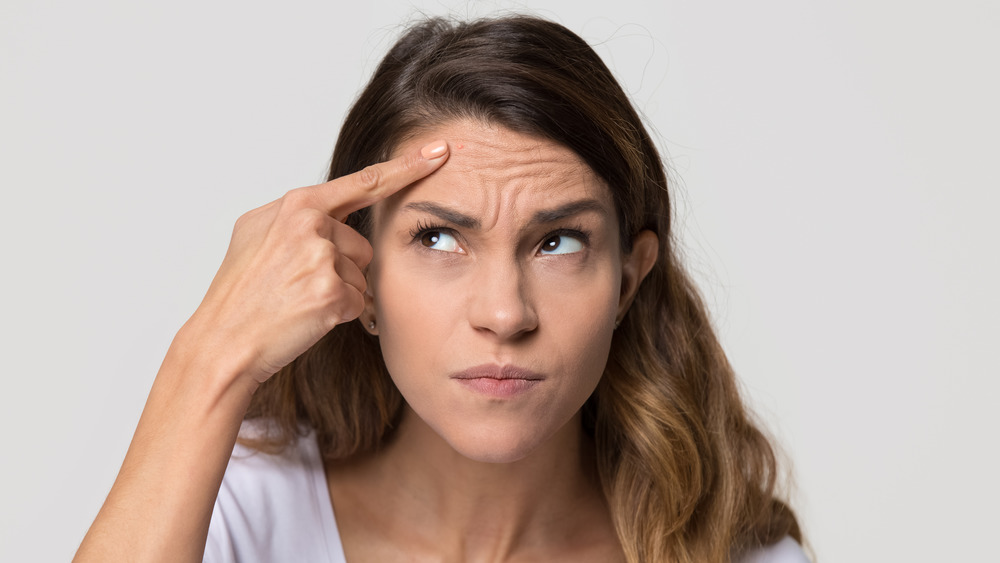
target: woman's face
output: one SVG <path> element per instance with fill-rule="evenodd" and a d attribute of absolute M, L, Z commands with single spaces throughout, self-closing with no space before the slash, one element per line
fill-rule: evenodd
<path fill-rule="evenodd" d="M 605 368 L 615 323 L 625 300 L 621 293 L 623 271 L 616 215 L 607 186 L 571 151 L 551 142 L 464 120 L 443 126 L 405 142 L 396 153 L 414 150 L 435 139 L 447 139 L 452 150 L 448 160 L 437 172 L 376 205 L 373 238 L 375 256 L 369 270 L 369 318 L 374 318 L 387 369 L 411 409 L 455 450 L 471 459 L 501 463 L 523 458 L 570 421 L 593 391 Z"/>

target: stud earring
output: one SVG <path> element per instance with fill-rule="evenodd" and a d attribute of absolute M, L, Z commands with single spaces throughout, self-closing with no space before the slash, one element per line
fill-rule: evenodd
<path fill-rule="evenodd" d="M 370 320 L 368 323 L 368 327 L 370 330 L 374 330 L 376 326 L 376 322 L 374 320 Z"/>

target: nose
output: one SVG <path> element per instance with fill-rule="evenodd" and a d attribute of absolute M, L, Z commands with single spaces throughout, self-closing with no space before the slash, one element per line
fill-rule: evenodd
<path fill-rule="evenodd" d="M 494 263 L 482 267 L 478 273 L 476 286 L 471 297 L 468 312 L 469 321 L 473 328 L 503 340 L 516 339 L 535 330 L 538 325 L 538 318 L 528 289 L 526 276 L 517 265 L 500 266 Z"/>

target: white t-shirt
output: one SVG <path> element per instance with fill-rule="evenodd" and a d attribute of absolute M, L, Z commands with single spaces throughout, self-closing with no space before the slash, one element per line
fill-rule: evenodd
<path fill-rule="evenodd" d="M 346 563 L 333 511 L 321 456 L 314 433 L 310 432 L 279 455 L 266 454 L 240 444 L 236 444 L 214 507 L 203 561 L 215 563 L 258 562 Z M 246 420 L 239 433 L 242 437 L 258 435 L 267 429 L 261 424 Z"/>
<path fill-rule="evenodd" d="M 204 561 L 214 563 L 261 562 L 346 563 L 329 494 L 322 460 L 314 434 L 309 432 L 280 455 L 265 454 L 239 444 L 235 448 L 226 472 L 212 515 Z M 809 563 L 798 544 L 789 536 L 780 542 L 748 554 L 739 563 Z M 262 425 L 246 421 L 241 429 L 241 436 L 256 435 L 265 430 Z"/>

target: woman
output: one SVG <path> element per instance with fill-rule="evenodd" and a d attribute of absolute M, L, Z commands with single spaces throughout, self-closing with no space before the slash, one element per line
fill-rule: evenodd
<path fill-rule="evenodd" d="M 390 51 L 349 113 L 335 149 L 328 183 L 295 190 L 239 219 L 226 257 L 201 306 L 178 333 L 161 367 L 117 481 L 77 555 L 78 559 L 345 560 L 803 561 L 796 517 L 775 495 L 776 463 L 770 446 L 743 409 L 733 375 L 700 302 L 673 249 L 666 179 L 659 156 L 623 91 L 594 52 L 578 37 L 555 23 L 515 16 L 460 25 L 433 19 L 412 27 Z"/>

